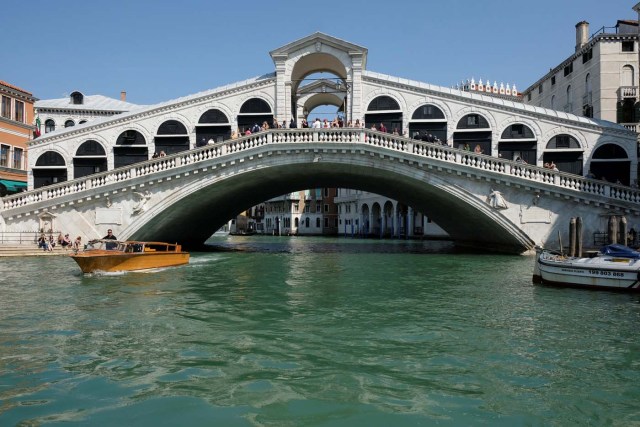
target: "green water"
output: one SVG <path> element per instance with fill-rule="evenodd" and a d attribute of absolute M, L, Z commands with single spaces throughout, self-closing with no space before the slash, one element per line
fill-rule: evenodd
<path fill-rule="evenodd" d="M 255 237 L 213 240 L 218 252 L 194 253 L 188 266 L 147 273 L 83 276 L 70 258 L 54 257 L 0 260 L 0 425 L 197 426 L 273 425 L 277 426 L 532 425 L 640 425 L 640 297 L 626 294 L 540 287 L 531 285 L 533 257 L 449 253 L 447 244 L 328 239 Z"/>

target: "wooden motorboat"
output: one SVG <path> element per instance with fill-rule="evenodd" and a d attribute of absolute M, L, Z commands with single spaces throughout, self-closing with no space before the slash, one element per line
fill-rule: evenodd
<path fill-rule="evenodd" d="M 85 250 L 75 252 L 71 256 L 79 265 L 83 273 L 106 272 L 134 271 L 177 266 L 187 264 L 190 256 L 188 252 L 182 251 L 181 245 L 161 242 L 126 241 L 106 240 L 95 240 L 89 242 Z"/>
<path fill-rule="evenodd" d="M 606 246 L 593 257 L 569 257 L 557 252 L 542 249 L 538 251 L 535 264 L 533 278 L 534 283 L 597 289 L 633 291 L 640 291 L 640 253 L 622 245 L 616 244 Z"/>

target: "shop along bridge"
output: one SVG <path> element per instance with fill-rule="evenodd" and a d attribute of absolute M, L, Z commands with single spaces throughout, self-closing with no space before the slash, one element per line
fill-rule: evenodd
<path fill-rule="evenodd" d="M 360 189 L 393 198 L 426 215 L 446 231 L 456 243 L 497 251 L 520 253 L 532 250 L 535 245 L 557 246 L 558 231 L 567 239 L 570 217 L 582 216 L 585 246 L 592 234 L 605 230 L 609 216 L 625 216 L 632 227 L 640 216 L 640 191 L 632 188 L 413 139 L 365 129 L 333 128 L 329 129 L 274 129 L 150 160 L 3 198 L 0 207 L 0 224 L 4 232 L 48 229 L 61 230 L 90 239 L 101 236 L 108 227 L 121 239 L 174 241 L 189 245 L 201 244 L 236 214 L 270 198 L 302 189 L 329 187 Z"/>

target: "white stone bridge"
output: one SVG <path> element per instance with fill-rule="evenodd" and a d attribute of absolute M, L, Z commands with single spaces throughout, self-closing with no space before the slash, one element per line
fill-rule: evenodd
<path fill-rule="evenodd" d="M 275 129 L 151 160 L 2 198 L 0 214 L 0 230 L 6 232 L 45 229 L 61 230 L 90 239 L 101 237 L 109 227 L 121 239 L 177 241 L 187 245 L 201 244 L 221 226 L 238 213 L 269 198 L 301 189 L 331 187 L 361 189 L 393 198 L 429 216 L 458 243 L 487 249 L 516 253 L 528 252 L 536 245 L 557 246 L 558 229 L 567 243 L 570 217 L 583 217 L 585 246 L 589 246 L 592 233 L 605 230 L 609 215 L 626 216 L 630 227 L 639 221 L 640 209 L 640 191 L 631 188 L 426 142 L 363 129 Z"/>

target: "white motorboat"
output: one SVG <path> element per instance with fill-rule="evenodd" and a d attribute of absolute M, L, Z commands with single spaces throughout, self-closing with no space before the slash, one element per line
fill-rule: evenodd
<path fill-rule="evenodd" d="M 616 244 L 606 246 L 594 256 L 586 258 L 580 257 L 569 257 L 557 252 L 541 249 L 536 257 L 533 278 L 534 283 L 574 287 L 612 290 L 635 291 L 640 291 L 640 253 L 622 245 Z"/>

